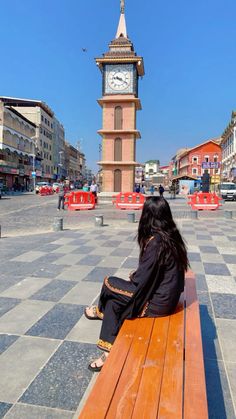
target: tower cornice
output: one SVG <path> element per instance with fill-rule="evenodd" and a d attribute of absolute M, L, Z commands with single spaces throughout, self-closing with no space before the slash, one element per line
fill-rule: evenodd
<path fill-rule="evenodd" d="M 144 71 L 144 67 L 143 58 L 140 56 L 125 56 L 125 53 L 122 51 L 119 56 L 117 53 L 108 57 L 104 57 L 98 58 L 95 59 L 96 63 L 101 71 L 103 70 L 103 65 L 105 64 L 134 63 L 136 64 L 137 71 L 139 76 L 143 77 L 145 73 Z"/>
<path fill-rule="evenodd" d="M 112 103 L 135 103 L 136 108 L 137 110 L 141 110 L 142 108 L 140 99 L 133 96 L 127 95 L 124 94 L 124 95 L 115 96 L 115 95 L 110 96 L 110 95 L 103 96 L 102 98 L 97 100 L 97 101 L 101 107 L 105 104 L 107 103 L 111 103 L 112 100 Z"/>

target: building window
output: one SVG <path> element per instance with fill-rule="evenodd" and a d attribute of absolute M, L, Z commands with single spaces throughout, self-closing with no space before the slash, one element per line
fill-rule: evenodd
<path fill-rule="evenodd" d="M 121 161 L 122 159 L 122 142 L 121 138 L 116 138 L 114 142 L 114 161 Z"/>
<path fill-rule="evenodd" d="M 204 159 L 205 157 L 205 162 L 209 162 L 209 156 L 205 156 Z"/>
<path fill-rule="evenodd" d="M 196 168 L 192 168 L 192 174 L 194 175 L 198 175 L 198 169 Z"/>
<path fill-rule="evenodd" d="M 192 156 L 192 163 L 197 163 L 198 165 L 198 157 L 194 156 L 193 158 Z"/>
<path fill-rule="evenodd" d="M 122 115 L 123 117 L 122 107 L 118 106 L 115 107 L 114 118 L 114 129 L 118 130 L 121 129 L 122 129 L 123 123 L 123 119 Z"/>
<path fill-rule="evenodd" d="M 218 160 L 218 156 L 214 156 L 214 162 L 217 162 Z"/>

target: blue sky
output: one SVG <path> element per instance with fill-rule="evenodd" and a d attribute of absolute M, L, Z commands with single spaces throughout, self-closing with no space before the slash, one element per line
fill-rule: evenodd
<path fill-rule="evenodd" d="M 151 158 L 159 159 L 165 165 L 180 147 L 193 146 L 210 138 L 220 136 L 229 121 L 232 110 L 236 108 L 236 79 L 235 74 L 236 62 L 235 45 L 236 35 L 235 10 L 235 0 L 171 0 L 167 1 L 153 0 L 126 0 L 126 21 L 129 38 L 133 41 L 136 52 L 144 57 L 145 77 L 139 82 L 139 95 L 141 99 L 143 110 L 138 113 L 138 126 L 143 138 L 137 142 L 137 160 L 143 162 Z M 119 0 L 14 0 L 8 1 L 0 0 L 1 38 L 0 95 L 39 99 L 45 101 L 54 111 L 65 127 L 67 139 L 73 144 L 82 139 L 82 148 L 86 155 L 88 166 L 94 169 L 99 156 L 98 149 L 100 138 L 97 133 L 102 123 L 102 112 L 96 101 L 101 95 L 101 75 L 93 60 L 108 49 L 108 44 L 115 36 L 119 18 Z M 83 52 L 81 48 L 87 48 L 87 53 Z"/>

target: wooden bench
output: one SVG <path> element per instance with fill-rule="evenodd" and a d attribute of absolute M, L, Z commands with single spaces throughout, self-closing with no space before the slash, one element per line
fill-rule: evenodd
<path fill-rule="evenodd" d="M 185 290 L 175 313 L 169 316 L 160 318 L 145 318 L 125 321 L 121 329 L 107 361 L 99 375 L 79 417 L 81 419 L 101 419 L 105 418 L 116 419 L 152 419 L 156 418 L 163 419 L 208 419 L 208 414 L 204 368 L 199 311 L 194 275 L 189 271 L 186 278 Z"/>

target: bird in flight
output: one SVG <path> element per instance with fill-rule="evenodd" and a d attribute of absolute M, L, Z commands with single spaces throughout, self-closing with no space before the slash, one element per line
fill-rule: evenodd
<path fill-rule="evenodd" d="M 82 52 L 87 52 L 87 49 L 86 48 L 82 48 Z"/>

